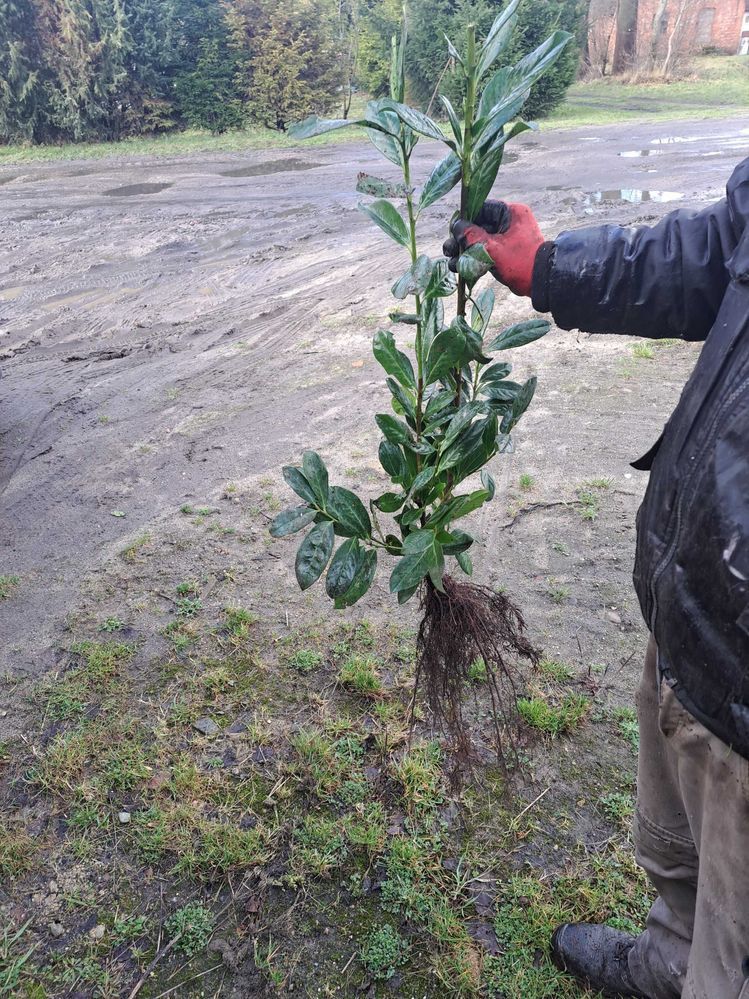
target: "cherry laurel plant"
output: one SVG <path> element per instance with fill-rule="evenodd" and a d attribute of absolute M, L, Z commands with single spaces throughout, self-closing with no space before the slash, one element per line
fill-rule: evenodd
<path fill-rule="evenodd" d="M 284 467 L 284 479 L 302 502 L 277 516 L 270 533 L 279 538 L 310 528 L 296 554 L 296 578 L 304 591 L 325 573 L 326 592 L 338 609 L 354 605 L 372 587 L 380 553 L 396 558 L 389 586 L 402 605 L 419 591 L 423 614 L 418 638 L 417 691 L 423 686 L 436 718 L 466 752 L 471 745 L 461 709 L 472 663 L 483 658 L 489 682 L 498 751 L 516 702 L 512 660 L 518 656 L 533 660 L 537 654 L 526 638 L 521 614 L 505 595 L 452 577 L 447 571 L 451 558 L 467 577 L 473 573 L 470 552 L 475 537 L 455 524 L 494 498 L 495 482 L 485 467 L 494 456 L 511 448 L 511 433 L 535 395 L 535 376 L 520 384 L 510 380 L 511 364 L 491 356 L 535 341 L 547 332 L 550 324 L 541 318 L 518 323 L 492 337 L 488 332 L 494 306 L 493 289 L 476 290 L 477 282 L 493 265 L 483 245 L 472 246 L 459 257 L 457 276 L 450 272 L 446 258 L 418 253 L 417 224 L 421 213 L 460 185 L 460 217 L 475 220 L 495 181 L 507 142 L 532 127 L 518 117 L 532 86 L 563 52 L 571 37 L 560 30 L 514 66 L 494 67 L 513 32 L 520 0 L 513 0 L 498 16 L 481 45 L 469 27 L 462 53 L 447 40 L 453 71 L 461 76 L 464 99 L 462 122 L 448 98 L 440 97 L 450 126 L 447 135 L 433 119 L 405 104 L 406 22 L 399 42 L 394 39 L 389 98 L 370 101 L 364 118 L 356 121 L 308 118 L 290 132 L 299 139 L 352 125 L 364 128 L 378 151 L 403 172 L 399 184 L 360 174 L 357 190 L 376 199 L 358 206 L 386 235 L 409 253 L 409 266 L 392 287 L 394 298 L 409 304 L 390 313 L 392 325 L 416 332 L 413 358 L 399 348 L 392 329 L 376 332 L 373 353 L 386 372 L 392 411 L 374 417 L 382 434 L 378 457 L 393 486 L 366 506 L 354 492 L 330 483 L 326 466 L 316 451 L 304 451 L 301 467 Z M 449 147 L 417 193 L 411 176 L 411 154 L 422 135 Z M 480 487 L 461 492 L 460 485 L 480 472 Z M 446 318 L 445 302 L 456 294 L 455 318 Z"/>

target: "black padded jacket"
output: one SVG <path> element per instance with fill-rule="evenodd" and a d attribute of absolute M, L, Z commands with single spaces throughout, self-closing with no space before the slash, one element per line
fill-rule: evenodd
<path fill-rule="evenodd" d="M 567 232 L 538 250 L 533 277 L 533 304 L 538 311 L 551 312 L 559 327 L 598 333 L 617 333 L 657 338 L 674 337 L 705 342 L 693 372 L 658 443 L 634 466 L 652 471 L 639 514 L 634 581 L 644 618 L 656 639 L 663 674 L 686 709 L 742 756 L 749 759 L 749 158 L 736 168 L 727 186 L 727 198 L 699 212 L 675 210 L 654 227 L 598 226 Z"/>

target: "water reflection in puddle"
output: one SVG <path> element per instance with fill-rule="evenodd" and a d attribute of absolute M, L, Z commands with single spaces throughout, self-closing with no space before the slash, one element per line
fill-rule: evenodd
<path fill-rule="evenodd" d="M 661 149 L 643 149 L 641 150 L 633 150 L 621 152 L 618 155 L 623 158 L 637 158 L 661 155 L 665 152 Z"/>
<path fill-rule="evenodd" d="M 298 159 L 279 160 L 267 161 L 263 163 L 258 163 L 220 172 L 219 176 L 232 177 L 251 177 L 283 172 L 309 170 L 323 165 Z"/>
<path fill-rule="evenodd" d="M 104 196 L 121 197 L 130 197 L 144 195 L 154 194 L 173 186 L 170 181 L 165 183 L 145 183 L 130 185 L 108 190 L 102 192 Z"/>
<path fill-rule="evenodd" d="M 586 193 L 584 205 L 588 207 L 605 202 L 624 201 L 633 204 L 640 204 L 648 202 L 661 203 L 666 203 L 680 200 L 685 196 L 678 192 L 635 189 L 611 189 Z"/>

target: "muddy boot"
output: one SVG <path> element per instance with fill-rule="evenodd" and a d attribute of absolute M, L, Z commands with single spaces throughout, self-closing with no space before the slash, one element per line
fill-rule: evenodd
<path fill-rule="evenodd" d="M 581 924 L 563 924 L 554 931 L 551 942 L 552 959 L 556 967 L 608 997 L 635 997 L 639 999 L 649 998 L 636 989 L 631 979 L 628 964 L 628 955 L 635 942 L 635 938 L 605 925 Z"/>

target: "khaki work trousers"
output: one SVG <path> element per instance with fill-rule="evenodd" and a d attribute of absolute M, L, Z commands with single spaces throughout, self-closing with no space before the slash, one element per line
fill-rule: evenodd
<path fill-rule="evenodd" d="M 630 953 L 629 966 L 636 987 L 652 999 L 749 999 L 749 762 L 731 750 L 684 709 L 667 683 L 659 679 L 655 644 L 651 638 L 637 699 L 640 730 L 640 746 L 635 834 L 636 856 L 660 895 L 648 916 L 647 926 Z"/>

